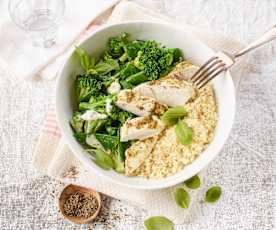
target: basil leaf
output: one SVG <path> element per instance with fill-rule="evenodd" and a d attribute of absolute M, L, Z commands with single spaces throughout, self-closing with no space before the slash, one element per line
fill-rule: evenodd
<path fill-rule="evenodd" d="M 175 200 L 176 204 L 182 208 L 186 208 L 185 209 L 189 207 L 190 201 L 190 196 L 188 192 L 182 188 L 177 188 L 175 192 Z"/>
<path fill-rule="evenodd" d="M 175 128 L 175 132 L 181 144 L 185 145 L 189 145 L 192 142 L 193 138 L 193 132 L 192 128 L 188 127 L 186 123 L 184 121 L 178 120 L 178 122 Z"/>
<path fill-rule="evenodd" d="M 76 54 L 77 54 L 80 60 L 80 63 L 84 70 L 88 71 L 90 68 L 91 62 L 90 57 L 86 51 L 78 47 L 75 47 Z"/>
<path fill-rule="evenodd" d="M 176 106 L 178 107 L 169 108 L 161 117 L 161 121 L 162 119 L 163 123 L 170 126 L 171 125 L 173 125 L 177 123 L 178 119 L 183 117 L 187 115 L 187 112 L 184 107 L 180 106 Z"/>
<path fill-rule="evenodd" d="M 192 177 L 184 182 L 184 183 L 188 188 L 192 189 L 196 189 L 200 187 L 200 178 L 196 175 Z"/>
<path fill-rule="evenodd" d="M 113 70 L 117 70 L 119 69 L 119 65 L 117 61 L 118 60 L 111 59 L 107 59 L 109 60 L 101 61 L 97 64 L 94 66 L 94 70 L 99 74 L 105 75 L 106 74 Z"/>
<path fill-rule="evenodd" d="M 209 188 L 206 193 L 205 196 L 205 201 L 209 203 L 214 203 L 220 198 L 222 190 L 221 191 L 221 187 L 217 186 L 212 186 L 214 187 Z"/>
<path fill-rule="evenodd" d="M 163 216 L 153 216 L 144 221 L 144 225 L 147 230 L 173 230 L 173 225 L 172 221 L 167 218 Z"/>
<path fill-rule="evenodd" d="M 94 152 L 95 156 L 94 162 L 99 166 L 104 169 L 107 170 L 114 168 L 114 162 L 110 155 L 105 152 L 104 151 L 100 149 L 96 149 Z"/>

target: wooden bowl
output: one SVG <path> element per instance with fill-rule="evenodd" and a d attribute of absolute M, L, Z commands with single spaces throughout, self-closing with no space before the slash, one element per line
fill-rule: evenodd
<path fill-rule="evenodd" d="M 70 221 L 79 224 L 84 224 L 89 222 L 95 219 L 98 215 L 101 208 L 101 199 L 100 194 L 96 191 L 92 189 L 71 184 L 64 188 L 59 198 L 59 208 L 63 216 Z M 64 204 L 69 197 L 76 192 L 84 193 L 93 195 L 97 200 L 98 202 L 98 208 L 94 214 L 90 217 L 88 218 L 74 217 L 66 215 L 64 209 Z"/>

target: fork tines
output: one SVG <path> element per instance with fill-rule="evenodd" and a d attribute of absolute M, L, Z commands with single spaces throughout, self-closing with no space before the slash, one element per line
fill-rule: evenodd
<path fill-rule="evenodd" d="M 215 56 L 211 58 L 199 68 L 191 78 L 190 81 L 199 89 L 206 85 L 206 84 L 222 72 L 226 70 L 227 69 L 226 66 L 225 62 L 221 60 L 218 56 Z"/>

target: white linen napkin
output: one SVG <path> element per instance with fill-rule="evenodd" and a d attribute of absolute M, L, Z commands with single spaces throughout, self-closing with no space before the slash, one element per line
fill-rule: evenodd
<path fill-rule="evenodd" d="M 81 2 L 78 0 L 66 0 L 65 13 L 60 25 L 59 28 L 57 40 L 55 45 L 48 49 L 33 46 L 32 41 L 26 32 L 18 28 L 11 20 L 8 13 L 8 0 L 4 0 L 0 2 L 0 57 L 2 61 L 6 62 L 15 75 L 21 78 L 29 78 L 38 75 L 43 75 L 44 68 L 53 62 L 53 61 L 67 50 L 81 33 L 86 29 L 93 19 L 99 15 L 100 13 L 109 8 L 120 0 L 103 0 L 99 1 L 93 0 L 82 0 Z M 57 69 L 51 66 L 51 71 L 45 71 L 44 76 L 50 77 L 56 73 Z"/>
<path fill-rule="evenodd" d="M 63 140 L 60 132 L 56 123 L 55 112 L 52 108 L 46 118 L 33 158 L 33 165 L 39 171 L 63 182 L 76 184 L 93 188 L 98 191 L 107 195 L 123 200 L 129 201 L 148 211 L 148 215 L 163 215 L 174 221 L 175 224 L 190 221 L 197 212 L 198 215 L 198 201 L 202 199 L 202 192 L 205 188 L 203 183 L 199 191 L 190 191 L 192 194 L 192 202 L 189 209 L 181 209 L 175 203 L 173 197 L 174 187 L 158 190 L 140 190 L 132 189 L 117 185 L 98 176 L 86 170 L 83 166 L 66 145 Z M 125 1 L 121 1 L 114 9 L 107 23 L 113 23 L 130 20 L 147 20 L 168 23 L 177 23 L 170 19 L 131 2 Z M 244 46 L 231 38 L 227 38 L 222 35 L 187 26 L 184 27 L 199 37 L 210 46 L 216 50 L 224 50 L 232 52 Z M 237 87 L 243 68 L 244 58 L 231 70 Z M 204 174 L 201 171 L 201 176 L 204 182 Z"/>

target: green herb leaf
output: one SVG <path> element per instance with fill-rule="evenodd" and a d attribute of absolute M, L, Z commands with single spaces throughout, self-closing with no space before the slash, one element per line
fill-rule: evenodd
<path fill-rule="evenodd" d="M 192 177 L 184 182 L 184 183 L 188 188 L 192 189 L 196 189 L 200 187 L 200 178 L 196 175 Z"/>
<path fill-rule="evenodd" d="M 99 166 L 104 169 L 107 170 L 114 168 L 114 164 L 113 160 L 110 155 L 105 152 L 104 151 L 100 149 L 96 149 L 94 152 L 95 154 L 95 158 L 94 162 Z"/>
<path fill-rule="evenodd" d="M 183 117 L 187 115 L 187 112 L 184 107 L 180 106 L 176 106 L 178 107 L 169 108 L 161 117 L 161 121 L 162 120 L 164 124 L 169 125 L 173 125 L 177 123 L 178 119 Z"/>
<path fill-rule="evenodd" d="M 221 187 L 217 186 L 212 186 L 214 187 L 209 188 L 206 193 L 205 196 L 205 201 L 209 203 L 214 203 L 220 198 L 222 190 L 221 191 Z"/>
<path fill-rule="evenodd" d="M 105 75 L 106 74 L 113 70 L 117 70 L 119 69 L 119 65 L 117 61 L 118 60 L 111 59 L 107 59 L 109 60 L 101 61 L 97 64 L 94 67 L 95 71 L 99 74 Z"/>
<path fill-rule="evenodd" d="M 173 225 L 172 221 L 163 216 L 153 216 L 144 221 L 144 225 L 147 230 L 173 230 Z"/>
<path fill-rule="evenodd" d="M 192 128 L 188 127 L 186 123 L 184 121 L 178 120 L 178 122 L 175 128 L 175 131 L 179 141 L 180 141 L 180 143 L 184 145 L 188 145 L 192 142 L 193 138 L 193 132 Z"/>
<path fill-rule="evenodd" d="M 91 66 L 91 62 L 90 57 L 86 51 L 78 47 L 75 47 L 76 54 L 77 54 L 80 60 L 80 63 L 84 70 L 88 71 L 89 70 Z"/>
<path fill-rule="evenodd" d="M 175 200 L 176 204 L 182 208 L 188 208 L 190 203 L 190 196 L 188 192 L 182 188 L 177 188 L 175 194 Z"/>

